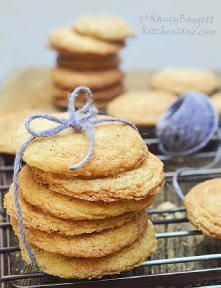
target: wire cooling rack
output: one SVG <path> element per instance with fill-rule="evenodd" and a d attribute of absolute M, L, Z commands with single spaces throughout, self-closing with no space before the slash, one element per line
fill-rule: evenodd
<path fill-rule="evenodd" d="M 158 150 L 158 139 L 149 137 L 154 135 L 153 131 L 142 129 L 140 131 L 150 151 L 158 155 L 165 164 L 166 178 L 166 182 L 163 193 L 158 197 L 152 208 L 148 210 L 149 216 L 155 225 L 157 241 L 158 242 L 156 254 L 149 258 L 139 267 L 116 276 L 108 276 L 100 279 L 88 280 L 62 279 L 47 275 L 27 264 L 22 260 L 16 238 L 11 230 L 11 225 L 3 207 L 2 202 L 4 195 L 7 191 L 12 180 L 13 166 L 13 157 L 0 155 L 0 212 L 1 216 L 0 231 L 0 261 L 2 288 L 9 287 L 39 287 L 43 288 L 72 287 L 94 287 L 140 287 L 203 287 L 207 286 L 212 287 L 221 287 L 221 241 L 203 236 L 199 231 L 189 223 L 186 217 L 185 209 L 175 193 L 171 183 L 172 177 L 175 169 L 182 166 L 201 166 L 205 164 L 213 158 L 218 144 L 218 139 L 214 137 L 205 149 L 188 157 L 182 158 L 172 158 L 166 155 L 161 155 Z M 193 185 L 204 180 L 221 176 L 221 166 L 217 165 L 215 168 L 198 171 L 193 171 L 182 174 L 180 178 L 181 186 L 185 194 Z M 158 209 L 158 205 L 168 200 L 174 204 L 173 208 L 167 209 Z"/>

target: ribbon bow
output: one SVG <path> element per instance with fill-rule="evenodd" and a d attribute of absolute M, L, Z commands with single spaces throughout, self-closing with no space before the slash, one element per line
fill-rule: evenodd
<path fill-rule="evenodd" d="M 36 263 L 33 251 L 32 251 L 26 238 L 26 233 L 22 217 L 21 209 L 20 204 L 18 199 L 19 189 L 19 184 L 18 177 L 21 166 L 22 155 L 27 145 L 31 142 L 36 138 L 41 137 L 46 137 L 58 134 L 58 133 L 67 128 L 71 127 L 75 132 L 79 132 L 82 130 L 86 130 L 90 137 L 90 144 L 88 152 L 84 159 L 80 162 L 70 168 L 71 172 L 79 168 L 85 164 L 91 157 L 93 153 L 94 144 L 95 140 L 94 134 L 93 125 L 101 122 L 112 121 L 116 121 L 124 123 L 129 125 L 137 130 L 136 126 L 132 122 L 119 118 L 103 117 L 99 117 L 93 118 L 98 112 L 97 108 L 92 105 L 93 100 L 91 90 L 88 88 L 83 86 L 77 88 L 70 94 L 69 99 L 69 103 L 68 107 L 69 113 L 69 118 L 59 118 L 53 115 L 47 114 L 40 114 L 30 115 L 25 121 L 25 127 L 31 135 L 19 148 L 16 155 L 14 165 L 14 173 L 13 178 L 14 186 L 13 188 L 14 198 L 17 215 L 20 233 L 25 248 L 31 261 L 35 267 Z M 55 127 L 45 130 L 38 132 L 34 131 L 31 126 L 31 121 L 38 118 L 47 119 L 47 120 L 58 123 L 59 125 Z M 85 92 L 87 96 L 87 101 L 84 106 L 80 109 L 76 111 L 74 106 L 75 102 L 75 99 L 81 91 Z"/>

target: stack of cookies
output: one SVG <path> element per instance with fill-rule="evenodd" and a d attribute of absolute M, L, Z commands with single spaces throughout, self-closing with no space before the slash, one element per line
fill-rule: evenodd
<path fill-rule="evenodd" d="M 34 253 L 38 266 L 46 273 L 66 278 L 93 278 L 116 273 L 138 266 L 150 255 L 155 252 L 156 244 L 154 229 L 152 223 L 148 220 L 145 208 L 150 206 L 161 189 L 164 182 L 163 164 L 157 157 L 150 153 L 137 131 L 130 126 L 119 122 L 102 122 L 94 126 L 95 144 L 91 159 L 79 169 L 71 172 L 70 167 L 82 160 L 88 152 L 89 138 L 85 131 L 77 133 L 70 127 L 56 135 L 44 138 L 37 138 L 28 145 L 23 155 L 23 159 L 27 164 L 19 174 L 19 198 L 27 239 Z M 23 257 L 28 263 L 30 261 L 22 244 L 13 198 L 13 183 L 9 191 L 6 195 L 4 204 L 10 217 L 12 226 L 19 239 Z M 30 135 L 22 124 L 14 137 L 14 144 L 17 149 Z M 31 126 L 36 131 L 48 129 L 57 125 L 45 119 L 34 119 Z M 61 113 L 56 117 L 66 117 L 68 113 Z"/>
<path fill-rule="evenodd" d="M 73 27 L 60 27 L 51 32 L 49 39 L 49 47 L 58 52 L 57 63 L 57 67 L 52 70 L 52 91 L 54 104 L 59 107 L 66 108 L 68 103 L 67 94 L 78 86 L 88 86 L 92 91 L 96 106 L 100 109 L 104 109 L 109 101 L 118 95 L 123 92 L 123 82 L 124 74 L 119 68 L 120 60 L 118 53 L 125 45 L 126 38 L 134 36 L 134 32 L 127 23 L 120 19 L 104 16 L 92 16 L 88 17 L 84 17 L 78 20 Z M 84 95 L 79 95 L 76 106 L 81 107 L 85 100 Z"/>

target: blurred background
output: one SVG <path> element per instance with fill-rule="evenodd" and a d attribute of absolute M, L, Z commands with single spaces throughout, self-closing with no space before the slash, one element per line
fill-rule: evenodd
<path fill-rule="evenodd" d="M 132 25 L 136 33 L 136 38 L 128 41 L 127 49 L 123 49 L 122 54 L 122 69 L 155 69 L 164 66 L 195 66 L 216 69 L 220 69 L 221 65 L 220 49 L 221 29 L 221 18 L 220 16 L 221 4 L 220 0 L 142 0 L 135 1 L 119 0 L 104 1 L 100 0 L 87 1 L 83 0 L 79 1 L 67 0 L 40 0 L 36 1 L 24 0 L 0 0 L 0 77 L 2 78 L 16 68 L 33 65 L 40 65 L 53 66 L 55 61 L 55 53 L 46 47 L 49 32 L 55 27 L 66 24 L 72 24 L 77 18 L 86 14 L 104 14 L 122 17 Z M 175 24 L 168 21 L 151 22 L 152 17 L 180 17 L 181 14 L 186 17 L 207 18 L 207 22 L 203 23 L 177 23 L 175 28 Z M 199 34 L 199 30 L 203 30 L 202 35 L 165 35 L 163 31 L 178 28 L 180 30 L 185 29 L 194 34 Z M 154 28 L 159 30 L 158 35 L 154 34 Z"/>

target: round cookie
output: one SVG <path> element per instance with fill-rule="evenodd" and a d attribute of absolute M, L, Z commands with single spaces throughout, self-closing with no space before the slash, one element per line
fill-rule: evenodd
<path fill-rule="evenodd" d="M 57 60 L 57 64 L 59 67 L 69 69 L 81 71 L 96 71 L 110 69 L 117 69 L 120 63 L 120 59 L 118 55 L 111 55 L 107 57 L 105 57 L 99 58 L 94 56 L 93 58 L 89 59 L 82 57 L 79 56 L 71 57 L 60 55 L 58 55 Z"/>
<path fill-rule="evenodd" d="M 1 113 L 0 116 L 0 136 L 1 134 L 0 141 L 0 153 L 16 154 L 16 149 L 13 147 L 12 142 L 12 138 L 16 132 L 22 120 L 23 120 L 31 114 L 38 112 L 35 110 L 20 110 L 18 111 L 9 112 Z"/>
<path fill-rule="evenodd" d="M 83 159 L 88 152 L 89 143 L 89 135 L 83 130 L 79 133 L 75 132 L 72 128 L 68 128 L 56 135 L 48 137 L 40 137 L 31 142 L 26 148 L 23 154 L 23 160 L 28 164 L 47 172 L 68 174 L 86 176 L 104 176 L 115 175 L 122 172 L 136 168 L 146 159 L 148 151 L 146 145 L 137 131 L 130 126 L 119 122 L 105 122 L 94 125 L 94 130 L 95 142 L 92 156 L 88 162 L 78 169 L 72 172 L 69 168 Z M 23 123 L 19 128 L 14 138 L 14 146 L 17 150 L 30 136 Z M 56 126 L 58 124 L 44 119 L 34 119 L 31 124 L 32 128 L 36 131 L 48 129 Z M 58 117 L 69 117 L 69 113 L 54 114 Z"/>
<path fill-rule="evenodd" d="M 40 209 L 46 213 L 49 213 L 63 219 L 82 220 L 104 219 L 121 215 L 122 214 L 133 211 L 137 211 L 150 206 L 153 202 L 155 198 L 155 194 L 159 193 L 159 191 L 152 191 L 153 194 L 141 200 L 117 201 L 111 203 L 107 203 L 100 201 L 93 202 L 91 201 L 86 201 L 54 192 L 48 189 L 46 185 L 39 184 L 34 181 L 27 172 L 27 169 L 23 168 L 19 175 L 20 192 L 23 199 L 30 204 Z M 36 194 L 39 197 L 35 197 Z"/>
<path fill-rule="evenodd" d="M 221 239 L 221 182 L 221 178 L 213 178 L 215 179 L 205 181 L 194 186 L 186 195 L 184 200 L 184 204 L 186 208 L 188 220 L 201 231 L 205 235 L 212 237 Z"/>
<path fill-rule="evenodd" d="M 52 101 L 55 106 L 63 111 L 65 110 L 66 111 L 68 105 L 68 101 L 65 97 L 64 99 L 62 98 L 54 98 Z M 105 109 L 107 105 L 110 102 L 108 101 L 100 101 L 96 100 L 98 101 L 94 101 L 97 109 L 101 110 Z M 82 101 L 80 101 L 76 100 L 75 105 L 76 108 L 78 109 L 82 107 L 83 105 Z"/>
<path fill-rule="evenodd" d="M 152 126 L 156 125 L 160 118 L 167 109 L 177 97 L 173 94 L 169 92 L 161 90 L 148 90 L 146 91 L 140 91 L 128 92 L 119 96 L 115 99 L 108 103 L 107 108 L 107 114 L 116 117 L 121 117 L 125 119 L 129 120 L 140 126 Z"/>
<path fill-rule="evenodd" d="M 55 50 L 60 51 L 64 51 L 68 54 L 77 54 L 75 53 L 83 54 L 87 53 L 91 54 L 102 55 L 115 54 L 124 46 L 121 44 L 119 44 L 101 41 L 101 40 L 86 36 L 83 36 L 76 33 L 71 27 L 65 26 L 64 27 L 60 27 L 51 32 L 49 36 L 49 47 Z"/>
<path fill-rule="evenodd" d="M 21 206 L 23 220 L 24 224 L 27 228 L 38 229 L 45 232 L 50 233 L 56 232 L 62 235 L 72 236 L 76 235 L 89 233 L 98 232 L 102 231 L 106 229 L 111 229 L 122 225 L 127 222 L 132 221 L 136 216 L 136 212 L 130 212 L 123 214 L 119 216 L 109 218 L 102 220 L 94 220 L 86 221 L 88 220 L 75 221 L 59 218 L 53 215 L 44 212 L 40 209 L 31 205 L 27 202 L 20 196 L 19 198 L 19 202 Z M 7 210 L 7 213 L 12 217 L 16 217 L 16 212 L 14 203 L 14 199 L 12 189 L 12 185 L 9 192 L 4 196 L 4 206 Z"/>
<path fill-rule="evenodd" d="M 108 229 L 97 233 L 84 234 L 73 236 L 60 235 L 57 233 L 47 233 L 39 230 L 31 229 L 26 229 L 26 235 L 28 242 L 32 245 L 45 251 L 69 257 L 97 258 L 106 256 L 122 249 L 132 244 L 139 238 L 144 234 L 147 228 L 147 214 L 145 210 L 141 211 L 143 212 L 138 213 L 134 220 L 112 229 Z M 19 234 L 18 223 L 16 218 L 12 218 L 11 221 L 14 230 L 16 234 Z"/>
<path fill-rule="evenodd" d="M 59 68 L 54 68 L 52 71 L 52 80 L 55 86 L 63 88 L 72 89 L 73 89 L 79 86 L 86 86 L 93 90 L 93 89 L 100 90 L 98 89 L 103 89 L 106 87 L 111 87 L 117 83 L 118 83 L 123 80 L 124 75 L 122 71 L 118 69 L 109 70 L 101 71 L 91 71 L 93 72 L 84 71 L 82 72 Z"/>
<path fill-rule="evenodd" d="M 79 19 L 75 23 L 73 28 L 76 32 L 81 34 L 90 36 L 105 40 L 112 41 L 120 41 L 124 40 L 129 37 L 134 37 L 134 33 L 131 27 L 123 20 L 118 18 L 107 16 L 103 16 L 96 15 L 92 16 L 86 16 Z"/>
<path fill-rule="evenodd" d="M 219 85 L 217 77 L 214 72 L 207 70 L 200 69 L 182 68 L 169 68 L 167 69 L 163 69 L 158 71 L 154 73 L 150 81 L 150 87 L 153 88 L 165 90 L 179 95 L 185 92 L 190 91 L 195 91 L 203 93 L 210 95 L 218 89 Z"/>
<path fill-rule="evenodd" d="M 156 156 L 149 152 L 148 153 L 147 159 L 136 169 L 119 174 L 112 177 L 85 179 L 59 174 L 48 173 L 33 167 L 27 166 L 23 169 L 27 170 L 28 177 L 34 179 L 35 182 L 48 185 L 49 189 L 55 192 L 89 201 L 103 201 L 108 202 L 124 200 L 139 200 L 157 192 L 156 188 L 162 186 L 164 181 L 163 164 Z"/>
<path fill-rule="evenodd" d="M 93 94 L 93 99 L 96 103 L 105 102 L 109 101 L 124 91 L 124 88 L 122 82 L 119 82 L 114 85 L 113 86 L 97 90 L 98 89 L 91 89 Z M 66 89 L 60 87 L 54 86 L 52 88 L 52 92 L 54 99 L 52 100 L 63 100 L 63 102 L 66 106 L 67 108 L 68 104 L 68 95 L 72 92 L 74 88 L 77 88 L 77 86 L 72 88 Z M 78 97 L 76 99 L 75 104 L 77 107 L 86 101 L 86 97 L 84 93 L 79 93 Z"/>
<path fill-rule="evenodd" d="M 221 93 L 218 93 L 214 94 L 211 98 L 212 101 L 217 110 L 219 115 L 221 115 Z"/>
<path fill-rule="evenodd" d="M 64 278 L 76 278 L 81 279 L 90 278 L 88 279 L 101 277 L 105 275 L 118 274 L 123 271 L 129 270 L 142 264 L 145 260 L 145 259 L 156 251 L 156 241 L 154 229 L 153 224 L 148 220 L 148 227 L 146 233 L 138 241 L 131 245 L 119 251 L 104 257 L 91 259 L 68 257 L 63 256 L 43 251 L 32 246 L 37 263 L 40 268 L 46 273 Z M 23 247 L 21 240 L 19 236 L 19 243 L 22 253 L 23 259 L 30 263 L 30 260 L 25 251 Z"/>

